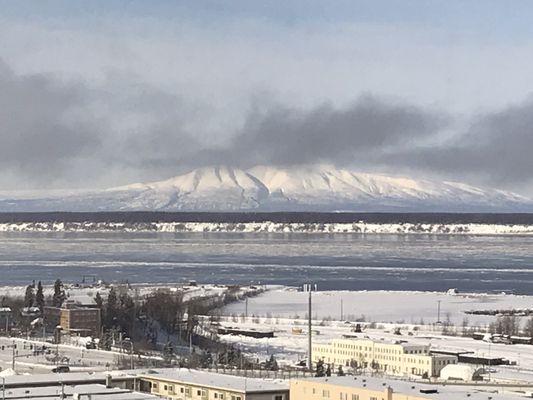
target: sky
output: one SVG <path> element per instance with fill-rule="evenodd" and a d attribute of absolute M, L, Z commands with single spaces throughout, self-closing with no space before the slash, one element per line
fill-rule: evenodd
<path fill-rule="evenodd" d="M 219 164 L 245 168 L 260 164 L 283 166 L 324 163 L 360 171 L 469 182 L 533 195 L 533 27 L 533 5 L 530 1 L 462 0 L 350 0 L 220 1 L 34 0 L 0 0 L 0 191 L 112 187 L 135 182 L 166 179 L 198 167 Z"/>

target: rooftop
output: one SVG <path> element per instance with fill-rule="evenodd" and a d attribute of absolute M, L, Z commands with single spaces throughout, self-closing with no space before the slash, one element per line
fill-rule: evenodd
<path fill-rule="evenodd" d="M 342 377 L 336 376 L 335 377 L 298 379 L 293 382 L 306 381 L 352 388 L 364 388 L 375 391 L 382 391 L 389 386 L 393 389 L 394 393 L 423 397 L 425 395 L 420 390 L 429 390 L 436 389 L 437 393 L 427 394 L 428 398 L 439 400 L 458 400 L 462 399 L 477 400 L 486 400 L 490 397 L 494 400 L 516 400 L 523 397 L 523 393 L 509 394 L 510 393 L 503 394 L 493 393 L 499 388 L 495 387 L 469 386 L 456 386 L 448 384 L 429 384 L 389 379 L 385 379 L 362 376 L 346 376 Z"/>
<path fill-rule="evenodd" d="M 157 399 L 157 397 L 149 394 L 134 392 L 126 389 L 112 388 L 107 388 L 106 386 L 97 384 L 85 384 L 87 385 L 66 386 L 62 387 L 61 385 L 40 387 L 10 389 L 6 389 L 5 394 L 5 399 L 31 399 L 36 400 L 45 399 L 57 399 L 63 392 L 68 398 L 72 398 L 76 395 L 90 395 L 92 400 L 102 399 L 111 400 L 144 400 Z"/>
<path fill-rule="evenodd" d="M 287 381 L 280 380 L 249 378 L 218 373 L 187 369 L 183 368 L 173 369 L 158 369 L 152 370 L 145 374 L 138 374 L 142 377 L 177 382 L 218 389 L 227 390 L 245 393 L 289 391 L 289 385 Z"/>

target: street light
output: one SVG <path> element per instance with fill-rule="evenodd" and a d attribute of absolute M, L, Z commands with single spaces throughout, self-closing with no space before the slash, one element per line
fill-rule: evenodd
<path fill-rule="evenodd" d="M 133 342 L 128 338 L 126 338 L 122 343 L 124 346 L 124 342 L 125 343 L 130 345 L 130 369 L 134 369 L 133 352 Z"/>

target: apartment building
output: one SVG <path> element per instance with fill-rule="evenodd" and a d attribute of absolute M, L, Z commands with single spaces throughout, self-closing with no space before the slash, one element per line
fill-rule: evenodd
<path fill-rule="evenodd" d="M 520 393 L 497 394 L 492 387 L 484 388 L 469 386 L 434 385 L 430 384 L 416 383 L 397 380 L 386 380 L 378 378 L 357 376 L 345 376 L 343 377 L 313 378 L 291 380 L 290 385 L 291 400 L 424 400 L 458 400 L 462 399 L 475 400 L 517 400 L 521 397 Z"/>
<path fill-rule="evenodd" d="M 433 377 L 437 377 L 445 366 L 457 363 L 457 357 L 450 355 L 430 355 L 430 345 L 411 344 L 403 340 L 397 341 L 392 341 L 352 338 L 334 340 L 329 344 L 314 344 L 313 349 L 313 360 L 316 364 L 320 359 L 333 367 L 339 366 L 359 368 L 369 368 L 393 375 L 413 375 Z"/>
<path fill-rule="evenodd" d="M 141 391 L 157 395 L 165 399 L 174 400 L 289 400 L 289 384 L 283 381 L 241 377 L 209 372 L 180 368 L 178 369 L 166 369 L 154 370 L 147 374 L 142 374 L 138 376 Z"/>
<path fill-rule="evenodd" d="M 44 307 L 44 322 L 48 330 L 53 330 L 57 325 L 61 326 L 63 333 L 97 337 L 100 336 L 101 324 L 101 310 L 98 308 L 81 307 L 75 303 L 65 302 L 61 308 L 55 307 Z"/>

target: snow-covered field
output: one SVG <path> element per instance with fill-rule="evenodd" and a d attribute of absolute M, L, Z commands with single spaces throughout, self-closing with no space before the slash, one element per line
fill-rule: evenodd
<path fill-rule="evenodd" d="M 439 292 L 385 291 L 319 291 L 312 293 L 313 304 L 312 317 L 319 321 L 325 319 L 341 320 L 341 310 L 343 318 L 353 321 L 358 319 L 370 322 L 381 322 L 415 324 L 422 322 L 429 324 L 437 321 L 440 301 L 440 318 L 442 322 L 447 320 L 459 326 L 467 316 L 469 326 L 484 326 L 494 321 L 494 317 L 479 315 L 466 315 L 464 311 L 479 309 L 502 309 L 533 308 L 533 296 L 528 296 L 501 294 L 482 294 L 478 293 L 450 294 Z M 306 317 L 308 308 L 308 294 L 303 292 L 288 288 L 278 288 L 267 292 L 248 301 L 248 315 L 297 318 L 302 319 Z M 229 305 L 224 310 L 224 314 L 228 315 L 235 314 L 239 315 L 245 311 L 245 304 L 242 302 Z"/>

